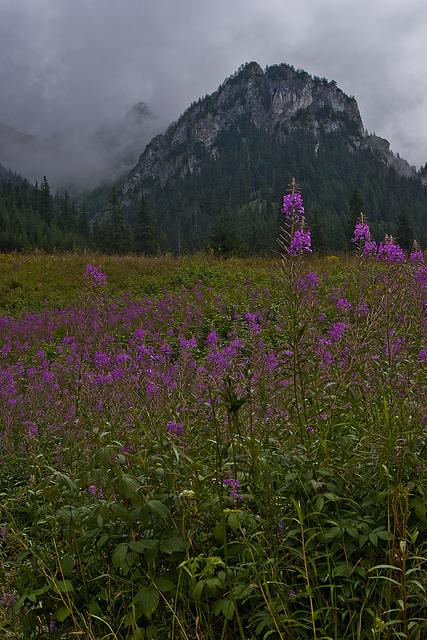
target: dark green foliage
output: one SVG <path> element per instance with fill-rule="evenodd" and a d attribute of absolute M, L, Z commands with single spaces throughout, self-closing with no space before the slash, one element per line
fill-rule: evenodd
<path fill-rule="evenodd" d="M 129 235 L 126 229 L 125 224 L 123 210 L 116 187 L 113 187 L 110 192 L 106 212 L 107 218 L 104 224 L 105 242 L 105 249 L 108 253 L 117 254 L 123 254 L 129 249 Z"/>
<path fill-rule="evenodd" d="M 187 149 L 185 153 L 193 153 L 199 163 L 197 171 L 180 174 L 162 184 L 148 177 L 143 179 L 129 196 L 134 211 L 140 190 L 144 191 L 148 207 L 165 239 L 165 248 L 174 252 L 199 250 L 207 244 L 209 232 L 221 209 L 229 211 L 242 240 L 251 252 L 270 254 L 276 247 L 276 236 L 283 194 L 294 176 L 304 193 L 304 201 L 309 211 L 316 209 L 328 238 L 331 251 L 350 250 L 355 221 L 362 211 L 368 218 L 373 236 L 378 242 L 387 233 L 392 233 L 399 211 L 406 207 L 410 210 L 413 224 L 421 243 L 427 231 L 427 188 L 420 180 L 399 177 L 394 170 L 383 164 L 373 152 L 366 150 L 351 150 L 344 134 L 319 132 L 318 139 L 303 127 L 290 132 L 282 128 L 272 137 L 265 131 L 257 128 L 243 115 L 239 126 L 219 135 L 216 141 L 216 158 L 211 157 L 201 148 Z M 169 150 L 179 166 L 183 146 Z M 351 215 L 347 205 L 351 200 Z M 357 188 L 352 198 L 355 183 Z"/>
<path fill-rule="evenodd" d="M 229 214 L 222 209 L 216 224 L 209 235 L 209 245 L 213 250 L 216 256 L 228 257 L 232 255 L 240 255 L 245 248 Z"/>
<path fill-rule="evenodd" d="M 59 197 L 58 216 L 58 225 L 60 229 L 67 231 L 72 232 L 76 230 L 76 217 L 75 204 L 71 200 L 67 190 L 63 196 Z"/>
<path fill-rule="evenodd" d="M 53 200 L 47 178 L 44 175 L 41 186 L 39 190 L 38 203 L 38 210 L 42 221 L 49 225 L 54 221 L 54 205 Z"/>
<path fill-rule="evenodd" d="M 48 251 L 58 250 L 63 251 L 73 250 L 77 248 L 91 248 L 92 243 L 89 222 L 84 207 L 79 211 L 67 192 L 62 195 L 57 194 L 54 199 L 51 194 L 47 178 L 44 178 L 40 188 L 37 182 L 33 187 L 27 180 L 15 175 L 10 178 L 11 172 L 1 174 L 7 179 L 0 183 L 0 252 L 5 252 L 38 249 Z"/>
<path fill-rule="evenodd" d="M 156 227 L 152 215 L 147 208 L 144 196 L 141 193 L 140 204 L 137 214 L 134 232 L 134 249 L 136 253 L 149 256 L 154 255 L 159 251 L 159 244 L 157 238 Z"/>
<path fill-rule="evenodd" d="M 396 227 L 395 232 L 395 236 L 396 240 L 403 251 L 408 252 L 410 251 L 413 245 L 415 238 L 414 230 L 411 223 L 407 210 L 405 209 L 398 215 Z"/>
<path fill-rule="evenodd" d="M 91 230 L 88 217 L 87 212 L 85 205 L 83 205 L 82 209 L 77 219 L 77 229 L 79 234 L 89 243 L 91 239 Z"/>
<path fill-rule="evenodd" d="M 329 248 L 329 241 L 322 223 L 319 218 L 317 210 L 314 210 L 313 214 L 310 221 L 309 225 L 311 236 L 311 243 L 312 249 L 315 253 L 322 254 L 326 253 Z"/>

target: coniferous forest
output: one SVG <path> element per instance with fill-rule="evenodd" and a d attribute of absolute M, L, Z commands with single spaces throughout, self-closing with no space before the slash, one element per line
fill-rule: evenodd
<path fill-rule="evenodd" d="M 238 136 L 231 132 L 218 143 L 221 153 L 217 159 L 204 157 L 199 171 L 162 184 L 146 178 L 138 191 L 122 196 L 122 183 L 102 186 L 76 200 L 67 193 L 52 193 L 46 176 L 33 185 L 15 173 L 3 170 L 0 177 L 0 252 L 29 250 L 62 251 L 90 249 L 112 254 L 136 253 L 150 255 L 160 252 L 178 254 L 209 250 L 217 255 L 269 255 L 277 249 L 276 238 L 281 222 L 280 215 L 281 201 L 288 185 L 294 177 L 306 195 L 307 220 L 312 232 L 314 250 L 320 253 L 345 251 L 350 248 L 349 239 L 355 221 L 362 210 L 369 220 L 373 237 L 378 241 L 386 234 L 407 235 L 417 240 L 424 249 L 427 245 L 427 186 L 418 178 L 400 177 L 394 169 L 384 164 L 371 150 L 350 151 L 340 135 L 325 134 L 317 148 L 309 132 L 288 136 L 284 142 L 275 142 L 266 134 L 243 122 Z M 171 149 L 171 154 L 179 154 L 179 149 Z M 200 146 L 198 153 L 203 156 L 204 150 Z M 227 242 L 220 242 L 221 237 L 227 237 Z"/>

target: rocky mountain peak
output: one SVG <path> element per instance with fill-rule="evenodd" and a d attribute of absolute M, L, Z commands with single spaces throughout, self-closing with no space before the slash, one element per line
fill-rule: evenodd
<path fill-rule="evenodd" d="M 202 145 L 206 153 L 215 158 L 220 152 L 217 141 L 220 134 L 240 126 L 242 122 L 247 122 L 273 136 L 285 138 L 290 132 L 303 128 L 317 134 L 321 129 L 327 133 L 340 130 L 349 138 L 349 144 L 359 145 L 364 137 L 363 125 L 356 100 L 343 92 L 332 82 L 311 76 L 307 73 L 285 64 L 267 67 L 264 71 L 256 61 L 240 66 L 238 71 L 225 80 L 214 93 L 192 104 L 178 120 L 170 126 L 166 132 L 152 140 L 127 178 L 124 187 L 125 192 L 134 187 L 142 177 L 150 177 L 164 184 L 167 180 L 198 170 L 197 154 L 191 153 L 195 146 Z M 185 158 L 180 159 L 172 152 L 179 147 L 185 148 Z"/>

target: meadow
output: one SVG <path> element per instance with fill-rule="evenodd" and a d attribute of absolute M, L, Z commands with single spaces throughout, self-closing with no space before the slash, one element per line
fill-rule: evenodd
<path fill-rule="evenodd" d="M 374 249 L 363 219 L 356 230 L 354 255 L 317 259 L 309 254 L 309 238 L 303 225 L 290 226 L 282 239 L 282 255 L 274 259 L 216 260 L 207 256 L 145 258 L 92 255 L 0 255 L 0 586 L 0 631 L 3 638 L 84 638 L 90 640 L 213 639 L 367 640 L 427 637 L 427 495 L 426 476 L 427 436 L 427 268 L 418 249 L 406 257 L 390 238 Z"/>

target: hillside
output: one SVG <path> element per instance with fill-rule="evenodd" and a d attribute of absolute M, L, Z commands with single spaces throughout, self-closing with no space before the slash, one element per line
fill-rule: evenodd
<path fill-rule="evenodd" d="M 426 244 L 427 234 L 427 189 L 413 167 L 390 151 L 389 142 L 365 131 L 356 100 L 342 92 L 333 81 L 317 78 L 284 64 L 262 69 L 256 62 L 244 65 L 223 83 L 216 92 L 193 103 L 177 121 L 149 143 L 124 182 L 123 195 L 130 223 L 134 223 L 139 194 L 143 193 L 157 221 L 165 248 L 175 251 L 192 251 L 202 248 L 209 241 L 209 234 L 223 210 L 231 217 L 242 239 L 250 251 L 269 252 L 274 245 L 282 196 L 293 176 L 301 186 L 310 219 L 315 211 L 333 250 L 344 247 L 350 195 L 355 187 L 360 190 L 374 235 L 378 238 L 394 231 L 397 216 L 406 207 L 420 243 Z"/>

